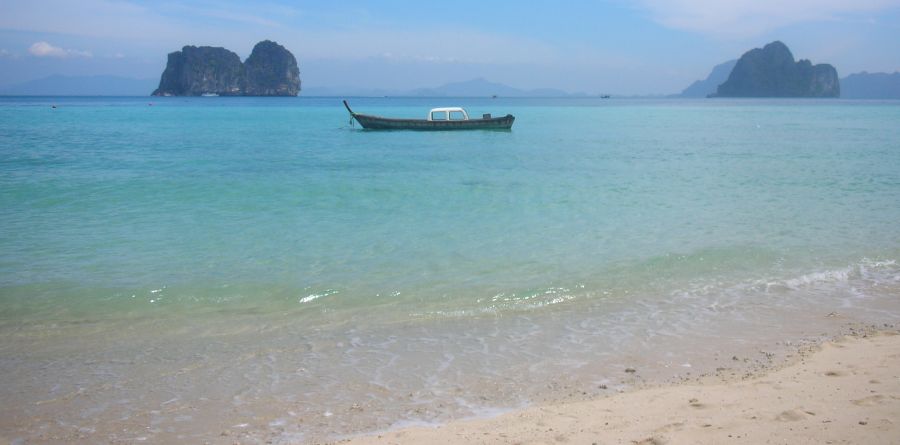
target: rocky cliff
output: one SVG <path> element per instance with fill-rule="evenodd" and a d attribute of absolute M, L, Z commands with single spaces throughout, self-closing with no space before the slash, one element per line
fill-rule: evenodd
<path fill-rule="evenodd" d="M 841 94 L 837 72 L 833 66 L 826 64 L 812 65 L 809 60 L 796 61 L 787 46 L 777 40 L 767 45 L 763 49 L 756 48 L 745 53 L 738 61 L 726 81 L 719 86 L 715 95 L 719 97 L 837 97 Z"/>
<path fill-rule="evenodd" d="M 216 94 L 222 96 L 296 96 L 300 90 L 299 69 L 295 58 L 288 50 L 274 42 L 266 40 L 257 44 L 247 61 L 242 63 L 236 54 L 224 48 L 185 46 L 181 50 L 169 54 L 167 65 L 161 77 L 159 87 L 151 94 L 155 96 L 199 96 L 205 94 Z"/>
<path fill-rule="evenodd" d="M 246 83 L 244 89 L 244 94 L 254 96 L 296 96 L 300 90 L 300 84 L 299 69 L 295 58 L 286 48 L 272 41 L 266 40 L 256 44 L 251 54 L 244 63 Z"/>

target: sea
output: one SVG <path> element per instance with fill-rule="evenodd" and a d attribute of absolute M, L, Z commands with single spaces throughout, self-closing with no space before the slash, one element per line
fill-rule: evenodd
<path fill-rule="evenodd" d="M 472 116 L 514 114 L 512 131 L 415 132 L 362 130 L 336 98 L 2 97 L 0 107 L 0 438 L 11 443 L 315 443 L 413 425 L 434 426 L 455 419 L 492 416 L 523 407 L 595 398 L 644 386 L 719 376 L 740 376 L 797 356 L 797 348 L 864 326 L 894 328 L 900 321 L 900 101 L 709 99 L 349 98 L 356 112 L 396 117 L 423 117 L 432 106 L 464 106 Z"/>

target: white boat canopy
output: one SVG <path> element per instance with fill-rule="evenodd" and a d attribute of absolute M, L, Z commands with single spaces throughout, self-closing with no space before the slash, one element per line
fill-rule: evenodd
<path fill-rule="evenodd" d="M 461 120 L 469 120 L 469 117 L 467 113 L 463 108 L 457 107 L 445 107 L 441 108 L 437 108 L 431 109 L 426 120 L 431 121 Z"/>

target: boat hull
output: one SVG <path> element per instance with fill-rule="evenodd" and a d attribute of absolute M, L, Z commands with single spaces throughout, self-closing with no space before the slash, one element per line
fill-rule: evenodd
<path fill-rule="evenodd" d="M 353 116 L 364 129 L 377 130 L 407 130 L 430 131 L 459 130 L 476 130 L 480 129 L 491 130 L 510 130 L 516 117 L 509 115 L 497 118 L 439 121 L 431 121 L 423 119 L 395 119 L 354 113 Z"/>

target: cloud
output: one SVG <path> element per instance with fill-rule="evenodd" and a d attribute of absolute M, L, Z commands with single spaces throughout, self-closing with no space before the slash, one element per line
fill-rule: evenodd
<path fill-rule="evenodd" d="M 900 7 L 900 0 L 731 0 L 727 1 L 717 0 L 639 0 L 640 8 L 648 11 L 653 20 L 670 28 L 706 34 L 735 37 L 751 37 L 786 26 L 799 23 L 838 20 L 849 15 L 874 12 Z"/>
<path fill-rule="evenodd" d="M 34 56 L 39 57 L 53 57 L 57 58 L 80 57 L 84 57 L 88 58 L 93 57 L 92 53 L 88 51 L 75 50 L 71 49 L 65 49 L 51 45 L 50 43 L 44 41 L 40 41 L 33 44 L 29 47 L 28 52 Z"/>

